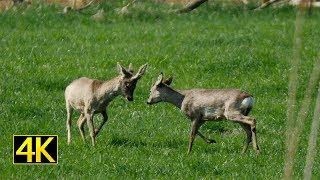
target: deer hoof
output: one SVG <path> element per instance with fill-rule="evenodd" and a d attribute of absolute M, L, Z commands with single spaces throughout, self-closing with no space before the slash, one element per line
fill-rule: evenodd
<path fill-rule="evenodd" d="M 259 155 L 260 154 L 260 150 L 258 149 L 255 150 L 256 155 Z"/>
<path fill-rule="evenodd" d="M 93 133 L 93 138 L 97 138 L 96 137 L 98 133 L 99 132 L 95 129 Z"/>

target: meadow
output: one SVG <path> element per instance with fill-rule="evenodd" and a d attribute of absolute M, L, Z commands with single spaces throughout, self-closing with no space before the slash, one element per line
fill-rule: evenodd
<path fill-rule="evenodd" d="M 57 13 L 61 8 L 54 6 L 36 5 L 26 9 L 11 10 L 0 15 L 0 134 L 0 179 L 5 179 L 90 178 L 98 179 L 105 177 L 112 179 L 126 178 L 193 179 L 203 178 L 207 179 L 218 178 L 278 179 L 283 175 L 284 163 L 289 61 L 292 57 L 293 38 L 296 9 L 289 7 L 252 12 L 241 7 L 224 7 L 214 3 L 204 6 L 189 14 L 178 15 L 165 13 L 173 7 L 151 3 L 139 4 L 126 15 L 117 15 L 113 9 L 122 3 L 108 2 L 98 6 L 93 6 L 81 12 L 72 12 L 65 15 Z M 240 154 L 246 135 L 239 125 L 227 121 L 206 123 L 201 129 L 204 134 L 216 140 L 216 144 L 207 144 L 200 138 L 196 138 L 191 155 L 187 155 L 187 150 L 190 122 L 177 108 L 169 104 L 161 103 L 151 106 L 146 104 L 150 88 L 160 72 L 167 76 L 174 76 L 173 87 L 178 89 L 199 88 L 238 88 L 249 92 L 255 97 L 255 105 L 251 115 L 257 119 L 257 136 L 261 151 L 260 155 L 255 154 L 251 147 L 245 155 Z M 116 65 L 117 61 L 126 66 L 132 63 L 135 69 L 145 63 L 149 64 L 146 74 L 138 83 L 134 96 L 134 102 L 128 102 L 122 97 L 116 98 L 110 105 L 108 111 L 109 119 L 97 138 L 97 145 L 92 148 L 86 127 L 86 143 L 82 142 L 76 124 L 78 114 L 73 116 L 72 137 L 72 144 L 68 146 L 66 139 L 64 88 L 74 79 L 84 76 L 97 79 L 106 80 L 117 76 Z M 12 134 L 55 134 L 59 136 L 59 164 L 52 166 L 48 165 L 26 166 L 12 164 Z M 320 12 L 316 9 L 312 15 L 306 17 L 302 40 L 303 48 L 299 76 L 300 84 L 297 101 L 301 101 L 313 64 L 319 56 L 320 43 Z M 298 179 L 302 178 L 312 114 L 310 111 L 298 149 L 294 175 Z M 89 17 L 100 8 L 106 9 L 106 20 L 99 22 L 94 21 Z M 320 177 L 320 155 L 319 151 L 314 161 L 313 176 L 316 179 Z M 95 124 L 99 123 L 102 117 L 95 117 Z"/>

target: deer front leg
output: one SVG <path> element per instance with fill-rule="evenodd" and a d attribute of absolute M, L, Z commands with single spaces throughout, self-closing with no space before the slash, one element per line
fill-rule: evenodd
<path fill-rule="evenodd" d="M 94 132 L 93 119 L 93 113 L 89 112 L 86 112 L 85 115 L 87 123 L 87 125 L 89 129 L 90 136 L 92 141 L 92 144 L 94 147 L 95 143 L 95 136 Z"/>
<path fill-rule="evenodd" d="M 199 130 L 197 133 L 197 135 L 198 135 L 207 143 L 209 144 L 216 143 L 216 141 L 212 139 L 209 139 L 206 137 L 201 133 L 200 132 Z"/>
<path fill-rule="evenodd" d="M 212 139 L 210 139 L 206 137 L 198 130 L 197 133 L 197 135 L 201 137 L 205 142 L 209 144 L 216 143 L 216 141 Z M 206 122 L 202 120 L 198 123 L 200 123 L 199 126 L 199 128 Z"/>
<path fill-rule="evenodd" d="M 192 149 L 193 142 L 195 138 L 199 128 L 201 125 L 202 124 L 198 121 L 201 121 L 198 119 L 196 119 L 192 121 L 190 134 L 189 141 L 188 153 L 189 155 Z"/>
<path fill-rule="evenodd" d="M 105 111 L 101 113 L 103 117 L 103 120 L 98 128 L 96 128 L 94 132 L 96 137 L 97 135 L 100 131 L 105 123 L 107 122 L 108 118 L 106 111 Z"/>
<path fill-rule="evenodd" d="M 82 140 L 85 141 L 84 130 L 84 124 L 86 119 L 83 114 L 81 114 L 77 122 L 78 127 Z"/>

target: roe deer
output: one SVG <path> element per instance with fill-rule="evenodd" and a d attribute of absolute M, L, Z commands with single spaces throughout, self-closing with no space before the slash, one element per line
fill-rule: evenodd
<path fill-rule="evenodd" d="M 248 115 L 253 106 L 253 97 L 247 93 L 236 89 L 201 89 L 179 90 L 175 90 L 168 86 L 172 83 L 172 78 L 164 80 L 162 72 L 155 83 L 151 88 L 150 92 L 150 96 L 147 102 L 149 105 L 157 103 L 162 101 L 171 103 L 177 107 L 190 118 L 192 123 L 189 140 L 188 154 L 191 152 L 192 146 L 196 135 L 198 135 L 208 143 L 215 143 L 215 140 L 211 140 L 205 137 L 199 130 L 202 124 L 208 121 L 216 121 L 226 119 L 239 123 L 246 132 L 247 136 L 246 143 L 243 148 L 242 153 L 246 153 L 249 143 L 252 141 L 253 148 L 258 154 L 259 150 L 256 139 L 256 120 Z"/>
<path fill-rule="evenodd" d="M 77 123 L 82 138 L 84 141 L 84 124 L 86 120 L 89 129 L 93 147 L 95 144 L 95 138 L 108 118 L 106 109 L 108 105 L 113 99 L 119 95 L 121 95 L 129 101 L 133 101 L 133 95 L 136 85 L 138 81 L 142 76 L 145 72 L 147 64 L 141 66 L 139 70 L 134 76 L 131 63 L 128 70 L 123 67 L 118 63 L 117 66 L 119 76 L 116 77 L 108 81 L 102 81 L 88 78 L 84 77 L 74 80 L 70 85 L 68 85 L 65 91 L 65 95 L 67 115 L 67 120 L 66 124 L 67 128 L 68 144 L 72 143 L 71 142 L 71 134 L 70 130 L 71 126 L 71 118 L 73 110 L 76 110 L 80 112 L 80 116 Z M 103 121 L 97 129 L 94 129 L 93 120 L 93 116 L 98 113 L 101 113 L 103 117 Z"/>

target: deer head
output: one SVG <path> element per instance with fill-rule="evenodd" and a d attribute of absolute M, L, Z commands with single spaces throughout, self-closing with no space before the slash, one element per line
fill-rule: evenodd
<path fill-rule="evenodd" d="M 128 69 L 125 68 L 118 63 L 117 62 L 117 67 L 118 73 L 119 73 L 121 78 L 120 83 L 120 88 L 122 96 L 128 100 L 129 101 L 133 101 L 133 96 L 136 85 L 138 81 L 144 74 L 146 70 L 147 66 L 147 64 L 141 66 L 136 74 L 135 75 L 132 68 L 132 64 L 130 64 Z"/>
<path fill-rule="evenodd" d="M 163 74 L 161 73 L 158 77 L 157 81 L 154 83 L 150 90 L 150 95 L 148 99 L 147 104 L 152 104 L 160 102 L 164 100 L 168 94 L 168 90 L 171 89 L 169 86 L 171 83 L 173 79 L 172 77 L 165 79 L 163 78 Z"/>

